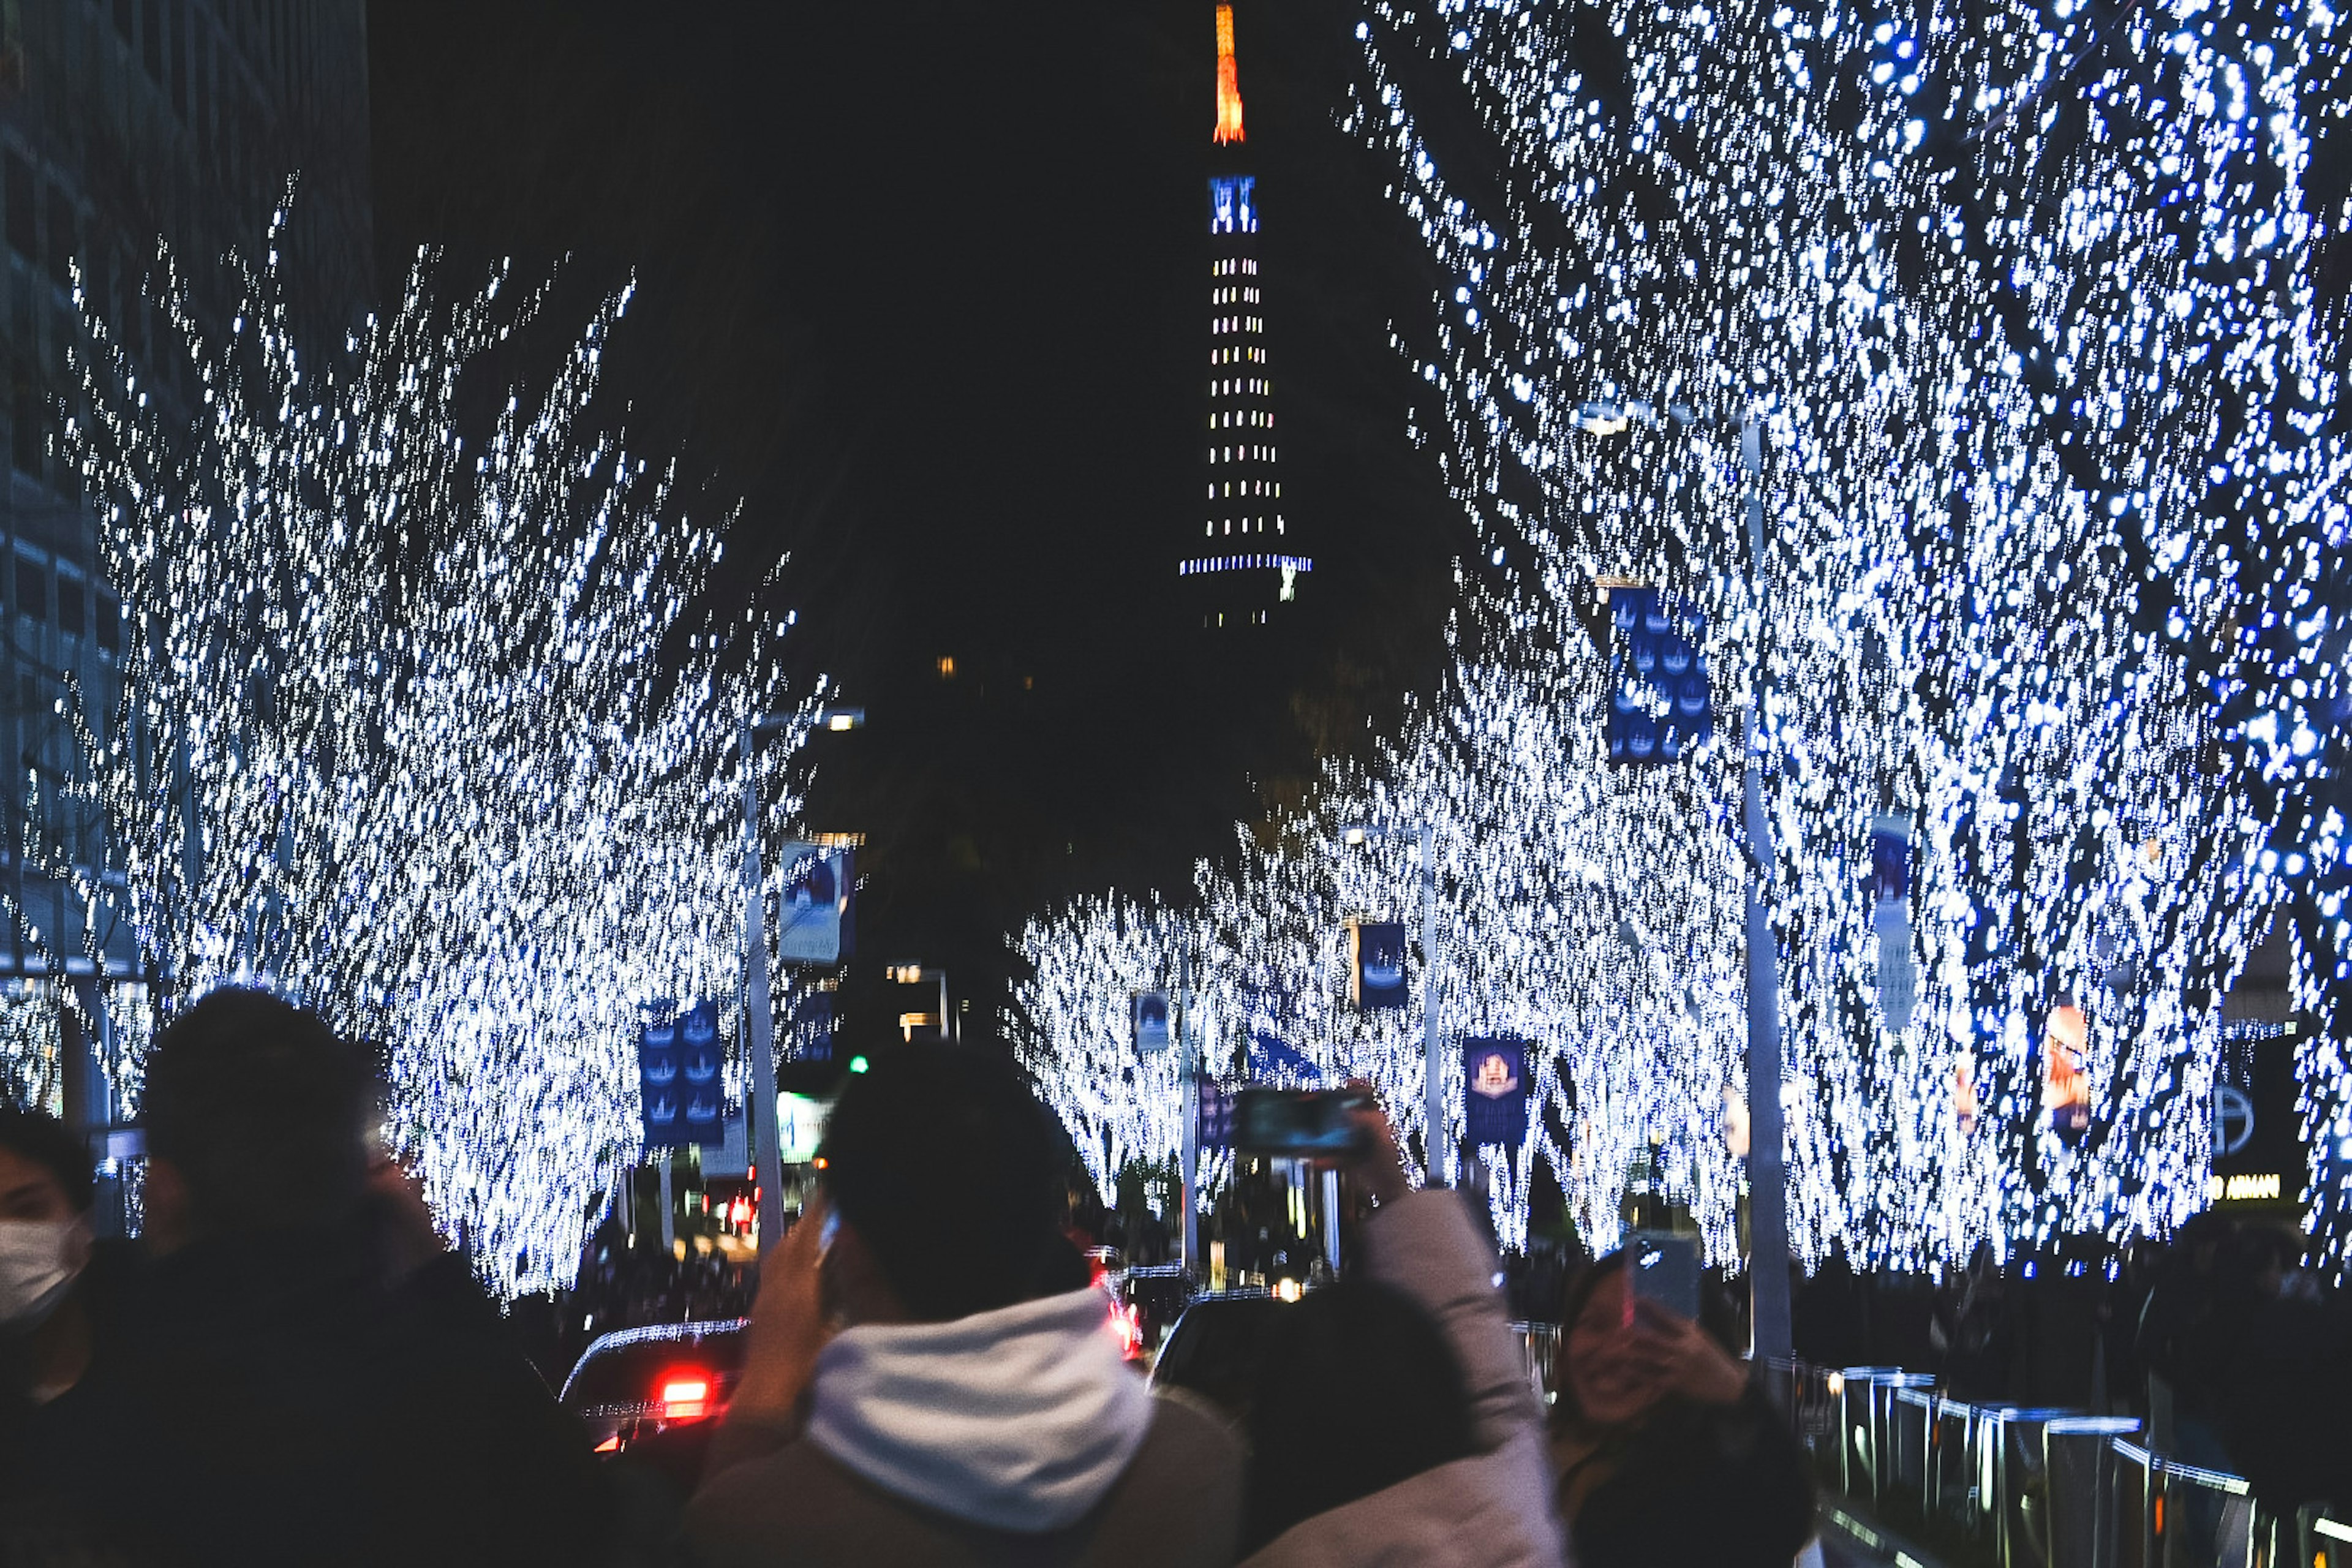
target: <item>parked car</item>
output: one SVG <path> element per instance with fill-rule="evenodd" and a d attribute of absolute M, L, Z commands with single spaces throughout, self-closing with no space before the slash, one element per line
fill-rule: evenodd
<path fill-rule="evenodd" d="M 1244 1416 L 1273 1326 L 1288 1303 L 1268 1291 L 1254 1290 L 1202 1294 L 1185 1306 L 1160 1348 L 1152 1372 L 1152 1386 L 1181 1388 L 1208 1400 L 1237 1420 Z"/>
<path fill-rule="evenodd" d="M 608 1333 L 593 1342 L 566 1380 L 560 1402 L 587 1426 L 598 1454 L 618 1453 L 665 1430 L 702 1422 L 722 1414 L 740 1374 L 748 1319 L 738 1318 L 649 1326 Z"/>

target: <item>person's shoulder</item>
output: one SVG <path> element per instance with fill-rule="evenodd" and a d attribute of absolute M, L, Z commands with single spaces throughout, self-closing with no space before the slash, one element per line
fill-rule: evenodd
<path fill-rule="evenodd" d="M 1238 1469 L 1243 1455 L 1242 1440 L 1232 1420 L 1215 1405 L 1179 1387 L 1156 1391 L 1151 1403 L 1152 1425 L 1139 1456 L 1166 1457 L 1186 1462 L 1213 1464 L 1228 1459 Z"/>

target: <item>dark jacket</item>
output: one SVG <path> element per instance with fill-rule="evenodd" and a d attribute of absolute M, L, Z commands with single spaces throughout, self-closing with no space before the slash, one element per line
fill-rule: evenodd
<path fill-rule="evenodd" d="M 498 1315 L 457 1258 L 444 1256 L 393 1279 L 370 1226 L 357 1221 L 344 1233 L 225 1237 L 200 1241 L 155 1263 L 140 1315 L 135 1381 L 122 1406 L 118 1494 L 149 1558 L 165 1563 L 595 1563 L 607 1547 L 607 1494 L 584 1435 L 560 1409 L 507 1336 Z"/>
<path fill-rule="evenodd" d="M 1670 1399 L 1640 1429 L 1603 1450 L 1594 1462 L 1606 1468 L 1569 1523 L 1572 1562 L 1580 1568 L 1786 1568 L 1815 1530 L 1811 1472 L 1784 1417 L 1753 1387 L 1731 1406 L 1705 1406 Z"/>
<path fill-rule="evenodd" d="M 142 1269 L 136 1249 L 123 1242 L 101 1241 L 74 1288 L 77 1304 L 87 1314 L 91 1334 L 91 1363 L 73 1387 L 45 1404 L 33 1404 L 23 1392 L 28 1377 L 20 1345 L 0 1336 L 0 1568 L 45 1568 L 70 1563 L 89 1568 L 123 1561 L 123 1545 L 115 1530 L 114 1422 L 125 1371 L 124 1314 L 136 1296 Z"/>

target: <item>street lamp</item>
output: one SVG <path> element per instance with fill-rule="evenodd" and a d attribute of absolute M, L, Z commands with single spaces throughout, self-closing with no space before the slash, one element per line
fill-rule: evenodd
<path fill-rule="evenodd" d="M 1425 822 L 1416 825 L 1349 825 L 1342 829 L 1342 841 L 1349 847 L 1362 847 L 1371 837 L 1418 837 L 1423 896 L 1423 944 L 1424 1121 L 1425 1185 L 1443 1186 L 1449 1178 L 1448 1161 L 1442 1151 L 1450 1141 L 1440 1045 L 1436 973 L 1436 921 L 1433 826 Z"/>
<path fill-rule="evenodd" d="M 1673 402 L 1663 412 L 1675 426 L 1738 429 L 1748 550 L 1748 595 L 1759 616 L 1759 646 L 1743 731 L 1744 826 L 1749 858 L 1745 914 L 1748 1022 L 1752 1354 L 1759 1365 L 1790 1355 L 1790 1333 L 1777 949 L 1770 929 L 1766 880 L 1775 858 L 1769 821 L 1763 807 L 1759 742 L 1768 674 L 1760 651 L 1761 611 L 1768 586 L 1765 563 L 1759 417 L 1751 406 L 1732 416 Z M 1608 435 L 1622 432 L 1634 421 L 1656 426 L 1660 413 L 1648 403 L 1587 403 L 1579 409 L 1577 424 L 1587 432 Z"/>
<path fill-rule="evenodd" d="M 743 781 L 742 883 L 745 903 L 747 1044 L 750 1057 L 751 1104 L 749 1114 L 754 1167 L 763 1162 L 770 1169 L 768 1183 L 781 1184 L 781 1142 L 776 1080 L 771 979 L 768 962 L 763 888 L 759 848 L 759 780 L 753 759 L 757 740 L 788 729 L 795 721 L 793 715 L 772 713 L 747 717 L 741 732 L 740 754 Z M 866 719 L 863 708 L 825 708 L 817 710 L 816 722 L 835 732 L 862 727 Z M 766 1236 L 766 1210 L 761 1208 L 762 1237 Z"/>

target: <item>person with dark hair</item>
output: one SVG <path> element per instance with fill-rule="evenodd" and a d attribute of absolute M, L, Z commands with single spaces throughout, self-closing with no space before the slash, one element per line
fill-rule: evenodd
<path fill-rule="evenodd" d="M 696 1561 L 709 1568 L 881 1563 L 913 1565 L 1002 1563 L 1222 1565 L 1231 1563 L 1238 1514 L 1239 1450 L 1213 1418 L 1151 1394 L 1122 1359 L 1105 1299 L 1061 1229 L 1062 1172 L 1045 1112 L 1008 1067 L 961 1047 L 917 1044 L 880 1055 L 842 1093 L 822 1145 L 824 1189 L 778 1247 L 771 1242 L 747 1342 L 745 1366 L 686 1523 Z"/>
<path fill-rule="evenodd" d="M 147 1144 L 144 1237 L 152 1258 L 118 1448 L 105 1459 L 146 1554 L 163 1561 L 274 1563 L 570 1563 L 601 1562 L 609 1550 L 607 1492 L 584 1434 L 554 1403 L 460 1261 L 444 1247 L 417 1194 L 396 1165 L 370 1152 L 375 1084 L 365 1060 L 313 1013 L 257 990 L 222 989 L 201 999 L 163 1029 L 149 1053 L 142 1111 Z"/>
<path fill-rule="evenodd" d="M 1566 1522 L 1577 1568 L 1787 1568 L 1814 1531 L 1812 1489 L 1804 1458 L 1786 1423 L 1742 1366 L 1700 1325 L 1652 1300 L 1631 1299 L 1622 1251 L 1593 1264 L 1569 1291 L 1556 1364 L 1551 1448 L 1559 1515 Z"/>
<path fill-rule="evenodd" d="M 1311 1292 L 1284 1314 L 1265 1356 L 1251 1407 L 1245 1542 L 1250 1568 L 1517 1568 L 1562 1563 L 1561 1537 L 1551 1509 L 1541 1409 L 1509 1331 L 1496 1258 L 1459 1192 L 1410 1189 L 1387 1116 L 1371 1109 L 1358 1113 L 1357 1153 L 1342 1168 L 1350 1189 L 1374 1207 L 1361 1231 L 1367 1274 Z"/>
<path fill-rule="evenodd" d="M 94 1243 L 89 1220 L 94 1189 L 92 1161 L 82 1139 L 52 1116 L 0 1104 L 0 1563 L 110 1561 L 114 1556 L 107 1526 L 106 1471 L 78 1462 L 104 1449 L 108 1385 L 121 1358 L 121 1306 L 136 1268 L 121 1243 Z"/>

